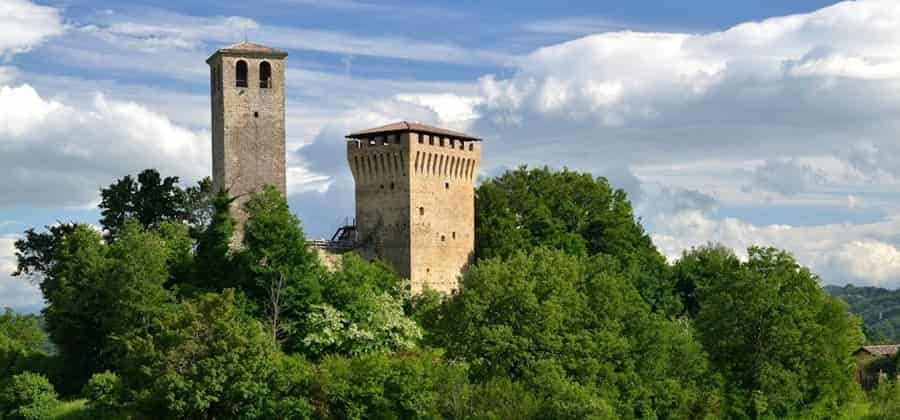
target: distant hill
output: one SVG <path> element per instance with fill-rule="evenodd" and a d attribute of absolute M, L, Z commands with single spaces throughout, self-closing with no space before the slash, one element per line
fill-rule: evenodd
<path fill-rule="evenodd" d="M 891 290 L 874 287 L 858 287 L 849 285 L 847 286 L 826 286 L 825 290 L 832 295 L 840 298 L 848 304 L 851 311 L 862 318 L 864 331 L 870 344 L 900 343 L 900 290 Z"/>

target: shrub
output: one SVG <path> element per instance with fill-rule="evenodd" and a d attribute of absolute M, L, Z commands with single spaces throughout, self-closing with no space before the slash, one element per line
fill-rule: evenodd
<path fill-rule="evenodd" d="M 88 399 L 88 405 L 93 409 L 101 413 L 110 413 L 115 411 L 121 407 L 123 389 L 121 381 L 117 374 L 109 371 L 101 373 L 97 373 L 93 375 L 85 386 L 82 392 L 84 396 Z"/>
<path fill-rule="evenodd" d="M 0 418 L 8 420 L 31 420 L 46 419 L 50 417 L 52 412 L 59 404 L 56 392 L 53 387 L 45 376 L 29 372 L 25 372 L 5 380 L 0 386 Z"/>

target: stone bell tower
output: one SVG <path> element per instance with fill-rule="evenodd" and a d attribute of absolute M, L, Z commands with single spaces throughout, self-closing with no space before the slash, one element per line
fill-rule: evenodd
<path fill-rule="evenodd" d="M 364 257 L 381 259 L 391 264 L 400 275 L 410 279 L 412 293 L 417 294 L 428 288 L 448 293 L 457 288 L 459 277 L 472 258 L 474 250 L 474 185 L 480 162 L 481 148 L 480 139 L 460 132 L 404 121 L 347 135 L 347 158 L 355 181 L 356 225 L 359 244 L 357 251 Z"/>
<path fill-rule="evenodd" d="M 213 188 L 217 191 L 227 190 L 230 196 L 237 197 L 231 210 L 236 222 L 235 242 L 239 242 L 246 217 L 242 208 L 250 193 L 256 192 L 266 185 L 272 185 L 284 194 L 286 189 L 284 63 L 287 53 L 257 44 L 243 42 L 217 50 L 207 59 L 211 78 Z"/>

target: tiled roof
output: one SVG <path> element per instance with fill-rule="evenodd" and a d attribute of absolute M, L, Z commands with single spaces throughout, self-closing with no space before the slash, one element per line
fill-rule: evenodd
<path fill-rule="evenodd" d="M 858 353 L 864 351 L 875 356 L 885 356 L 889 357 L 893 356 L 898 353 L 898 350 L 900 350 L 900 344 L 893 344 L 889 345 L 880 345 L 864 346 L 855 352 Z"/>
<path fill-rule="evenodd" d="M 418 123 L 401 121 L 379 127 L 369 129 L 350 133 L 345 137 L 354 139 L 367 137 L 376 134 L 383 134 L 409 131 L 422 133 L 439 135 L 457 138 L 464 140 L 479 141 L 482 139 L 461 132 L 440 128 Z"/>
<path fill-rule="evenodd" d="M 258 44 L 248 42 L 244 41 L 239 43 L 224 47 L 213 53 L 210 59 L 219 54 L 234 54 L 250 56 L 265 57 L 272 57 L 283 58 L 287 56 L 287 52 Z"/>

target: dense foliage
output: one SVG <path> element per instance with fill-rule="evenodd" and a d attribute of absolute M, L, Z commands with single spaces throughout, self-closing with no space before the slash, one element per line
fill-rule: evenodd
<path fill-rule="evenodd" d="M 679 302 L 673 298 L 665 261 L 633 214 L 632 206 L 622 189 L 613 189 L 605 178 L 565 170 L 557 172 L 549 169 L 529 169 L 522 167 L 482 183 L 476 191 L 476 258 L 483 259 L 496 257 L 509 258 L 518 252 L 541 248 L 560 249 L 571 255 L 610 255 L 618 260 L 623 270 L 633 272 L 628 277 L 652 308 L 672 313 L 680 311 Z"/>
<path fill-rule="evenodd" d="M 719 399 L 716 376 L 708 367 L 706 356 L 694 340 L 689 324 L 670 320 L 650 310 L 615 259 L 607 256 L 579 257 L 552 250 L 538 249 L 529 254 L 519 253 L 507 259 L 494 258 L 482 261 L 465 275 L 461 292 L 443 308 L 444 314 L 435 328 L 444 332 L 436 342 L 447 349 L 448 356 L 471 362 L 471 377 L 478 382 L 499 378 L 523 381 L 542 390 L 544 399 L 558 403 L 569 397 L 578 399 L 565 407 L 553 410 L 557 418 L 581 418 L 607 411 L 615 413 L 617 418 L 700 418 L 718 411 Z M 597 408 L 585 413 L 587 405 Z"/>
<path fill-rule="evenodd" d="M 56 393 L 51 383 L 42 375 L 29 372 L 25 372 L 0 381 L 0 418 L 11 420 L 37 420 L 48 419 L 59 403 Z"/>
<path fill-rule="evenodd" d="M 411 298 L 408 284 L 383 263 L 365 261 L 350 252 L 329 270 L 307 246 L 301 225 L 277 190 L 269 188 L 240 201 L 248 220 L 238 232 L 228 209 L 239 204 L 225 193 L 210 197 L 208 183 L 187 189 L 151 170 L 120 180 L 101 192 L 102 232 L 83 224 L 58 224 L 40 232 L 30 228 L 16 244 L 19 274 L 38 282 L 47 302 L 41 318 L 7 312 L 0 316 L 0 418 L 51 418 L 64 407 L 80 407 L 86 418 L 259 419 L 576 419 L 849 418 L 895 412 L 900 398 L 891 384 L 865 399 L 853 381 L 852 349 L 863 341 L 857 319 L 819 287 L 819 279 L 781 250 L 751 247 L 745 261 L 723 247 L 707 246 L 686 252 L 678 262 L 668 265 L 635 218 L 628 198 L 604 179 L 568 171 L 520 168 L 483 183 L 476 192 L 476 261 L 463 276 L 460 289 L 449 297 L 431 291 Z M 59 403 L 56 393 L 86 400 Z"/>
<path fill-rule="evenodd" d="M 677 264 L 686 277 L 703 271 L 708 275 L 696 291 L 699 308 L 695 321 L 698 336 L 712 363 L 725 377 L 729 416 L 738 418 L 824 416 L 838 412 L 849 403 L 856 385 L 853 380 L 854 366 L 849 357 L 864 341 L 857 319 L 849 314 L 841 302 L 823 292 L 816 276 L 800 265 L 786 252 L 769 248 L 749 248 L 747 262 L 738 262 L 736 257 L 724 255 L 721 248 L 693 250 Z"/>

